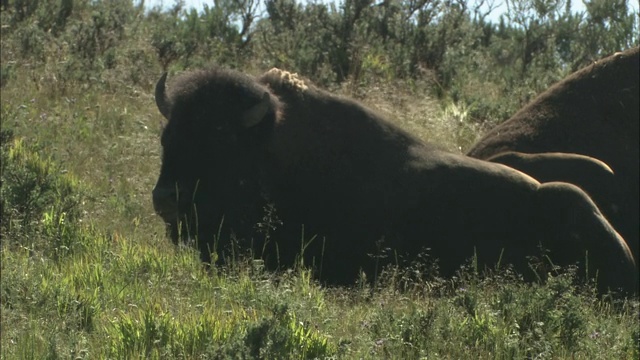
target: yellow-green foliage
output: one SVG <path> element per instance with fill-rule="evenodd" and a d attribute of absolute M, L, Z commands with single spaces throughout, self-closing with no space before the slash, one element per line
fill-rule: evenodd
<path fill-rule="evenodd" d="M 75 240 L 74 223 L 80 221 L 80 212 L 81 192 L 78 179 L 69 173 L 60 174 L 60 168 L 48 157 L 44 157 L 33 147 L 27 146 L 21 138 L 11 139 L 9 134 L 5 133 L 6 144 L 2 144 L 2 184 L 2 225 L 0 229 L 5 242 L 28 248 L 32 251 L 46 251 L 48 256 L 57 256 L 72 250 L 78 244 Z M 34 238 L 41 235 L 49 240 L 45 242 L 38 242 Z"/>

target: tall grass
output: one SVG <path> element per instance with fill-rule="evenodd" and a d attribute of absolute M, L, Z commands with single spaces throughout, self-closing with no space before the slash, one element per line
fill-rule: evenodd
<path fill-rule="evenodd" d="M 193 248 L 175 248 L 164 236 L 162 225 L 152 214 L 145 187 L 134 183 L 110 188 L 111 194 L 105 192 L 104 168 L 77 175 L 67 169 L 85 169 L 85 165 L 61 154 L 59 163 L 26 137 L 12 138 L 5 132 L 2 147 L 3 172 L 2 273 L 2 358 L 291 358 L 512 358 L 633 359 L 638 357 L 638 317 L 640 312 L 637 300 L 614 300 L 598 298 L 589 287 L 575 287 L 571 271 L 553 277 L 545 284 L 525 284 L 507 270 L 484 277 L 472 268 L 463 269 L 458 277 L 443 281 L 422 268 L 386 269 L 373 286 L 365 282 L 351 288 L 326 288 L 314 282 L 308 271 L 300 269 L 275 274 L 264 272 L 259 262 L 239 259 L 232 267 L 205 270 Z M 114 136 L 112 147 L 95 147 L 97 157 L 115 169 L 135 167 L 110 156 L 114 148 L 125 147 L 131 138 Z M 64 139 L 77 135 L 72 128 L 55 127 Z M 146 177 L 150 184 L 156 174 L 126 174 L 127 178 Z M 61 141 L 58 147 L 80 147 Z M 17 131 L 29 133 L 16 123 Z M 148 131 L 149 142 L 155 134 Z"/>

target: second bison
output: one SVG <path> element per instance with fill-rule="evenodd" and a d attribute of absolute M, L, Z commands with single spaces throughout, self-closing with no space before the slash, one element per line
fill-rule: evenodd
<path fill-rule="evenodd" d="M 509 262 L 525 274 L 528 270 L 526 257 L 538 255 L 542 246 L 557 264 L 579 264 L 587 274 L 598 277 L 600 287 L 632 290 L 635 286 L 634 262 L 622 238 L 613 230 L 587 195 L 577 187 L 563 183 L 540 184 L 534 179 L 510 168 L 439 150 L 416 139 L 357 102 L 331 95 L 306 83 L 292 74 L 274 69 L 257 79 L 235 72 L 215 68 L 183 74 L 165 90 L 165 74 L 156 86 L 156 103 L 168 122 L 162 135 L 163 159 L 159 179 L 153 191 L 154 207 L 167 224 L 174 242 L 195 240 L 205 261 L 211 261 L 212 252 L 225 257 L 233 242 L 252 249 L 272 267 L 293 265 L 301 254 L 305 264 L 313 266 L 322 281 L 335 284 L 352 284 L 362 271 L 372 277 L 383 264 L 409 261 L 424 252 L 439 260 L 440 271 L 447 276 L 475 254 L 481 266 Z"/>
<path fill-rule="evenodd" d="M 600 60 L 572 74 L 548 89 L 519 111 L 513 117 L 491 130 L 468 152 L 469 156 L 488 160 L 492 158 L 505 159 L 504 152 L 510 152 L 509 165 L 526 172 L 538 180 L 545 181 L 551 180 L 572 182 L 587 191 L 613 225 L 625 238 L 637 261 L 640 256 L 639 172 L 640 120 L 640 48 L 636 47 Z M 582 164 L 575 162 L 570 165 L 571 169 L 556 170 L 559 164 L 566 163 L 565 157 L 575 154 L 591 157 L 607 164 L 613 172 L 613 176 L 602 171 L 595 178 L 593 170 L 599 165 L 581 160 Z M 514 153 L 546 153 L 541 157 L 535 154 L 535 169 L 530 158 L 520 154 L 514 157 Z M 547 153 L 566 153 L 558 157 Z"/>

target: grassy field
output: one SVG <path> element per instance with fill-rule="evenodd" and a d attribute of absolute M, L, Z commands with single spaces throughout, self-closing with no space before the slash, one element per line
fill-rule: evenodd
<path fill-rule="evenodd" d="M 25 30 L 9 38 L 3 35 L 1 113 L 2 124 L 1 331 L 1 359 L 139 359 L 254 359 L 639 359 L 640 305 L 637 298 L 598 297 L 591 286 L 575 286 L 572 269 L 559 269 L 546 284 L 525 283 L 507 269 L 481 274 L 469 263 L 455 278 L 441 279 L 419 266 L 402 269 L 387 268 L 375 285 L 360 281 L 349 288 L 328 288 L 317 284 L 303 267 L 276 274 L 265 272 L 258 260 L 240 259 L 229 267 L 204 270 L 194 249 L 174 247 L 165 236 L 163 224 L 153 211 L 150 195 L 160 169 L 160 133 L 164 125 L 154 103 L 152 86 L 163 70 L 149 60 L 154 52 L 142 41 L 117 49 L 116 66 L 101 65 L 100 71 L 90 70 L 75 62 L 71 43 L 28 43 L 38 37 Z M 466 150 L 485 129 L 469 119 L 467 107 L 432 98 L 426 84 L 384 80 L 361 89 L 345 83 L 330 90 L 358 98 L 420 137 L 457 153 Z M 43 48 L 26 59 L 20 56 L 23 44 Z M 256 65 L 245 70 L 255 75 L 268 69 Z"/>
<path fill-rule="evenodd" d="M 13 131 L 13 138 L 3 139 L 2 332 L 2 359 L 105 358 L 514 358 L 638 359 L 638 301 L 598 299 L 588 287 L 574 288 L 569 271 L 544 284 L 525 284 L 504 270 L 488 277 L 478 276 L 470 266 L 457 279 L 415 279 L 420 269 L 390 269 L 375 286 L 359 285 L 346 289 L 321 288 L 303 268 L 280 274 L 264 273 L 257 262 L 246 261 L 209 273 L 203 270 L 193 249 L 176 249 L 165 237 L 162 223 L 154 214 L 149 196 L 160 166 L 158 136 L 162 126 L 149 88 L 125 88 L 121 91 L 105 91 L 100 85 L 84 88 L 80 82 L 61 95 L 27 70 L 15 73 L 15 77 L 2 91 L 3 132 Z M 467 147 L 479 131 L 465 124 L 462 110 L 438 106 L 437 102 L 389 87 L 370 91 L 362 99 L 383 112 L 395 114 L 400 125 L 453 151 Z"/>

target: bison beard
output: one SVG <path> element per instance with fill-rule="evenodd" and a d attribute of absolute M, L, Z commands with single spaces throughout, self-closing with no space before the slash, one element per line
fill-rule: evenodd
<path fill-rule="evenodd" d="M 213 250 L 224 259 L 233 239 L 263 258 L 270 267 L 293 266 L 304 245 L 303 264 L 314 266 L 321 281 L 333 284 L 353 284 L 361 269 L 371 278 L 383 263 L 412 260 L 427 249 L 430 256 L 438 259 L 441 273 L 449 276 L 475 253 L 480 265 L 492 266 L 500 259 L 527 274 L 527 256 L 539 254 L 539 245 L 549 250 L 556 264 L 584 264 L 588 255 L 589 274 L 599 274 L 599 288 L 635 290 L 634 262 L 623 240 L 610 226 L 587 195 L 575 186 L 562 183 L 541 184 L 532 178 L 508 167 L 442 151 L 416 139 L 357 102 L 334 96 L 305 83 L 293 74 L 274 69 L 257 79 L 227 70 L 211 69 L 188 73 L 177 78 L 165 93 L 165 74 L 156 85 L 156 103 L 168 122 L 162 135 L 163 159 L 159 180 L 153 192 L 154 208 L 168 225 L 173 241 L 196 239 L 204 261 L 208 261 Z M 264 207 L 274 205 L 279 220 L 275 229 L 263 221 Z M 383 248 L 391 248 L 391 256 L 381 260 L 378 256 Z"/>

